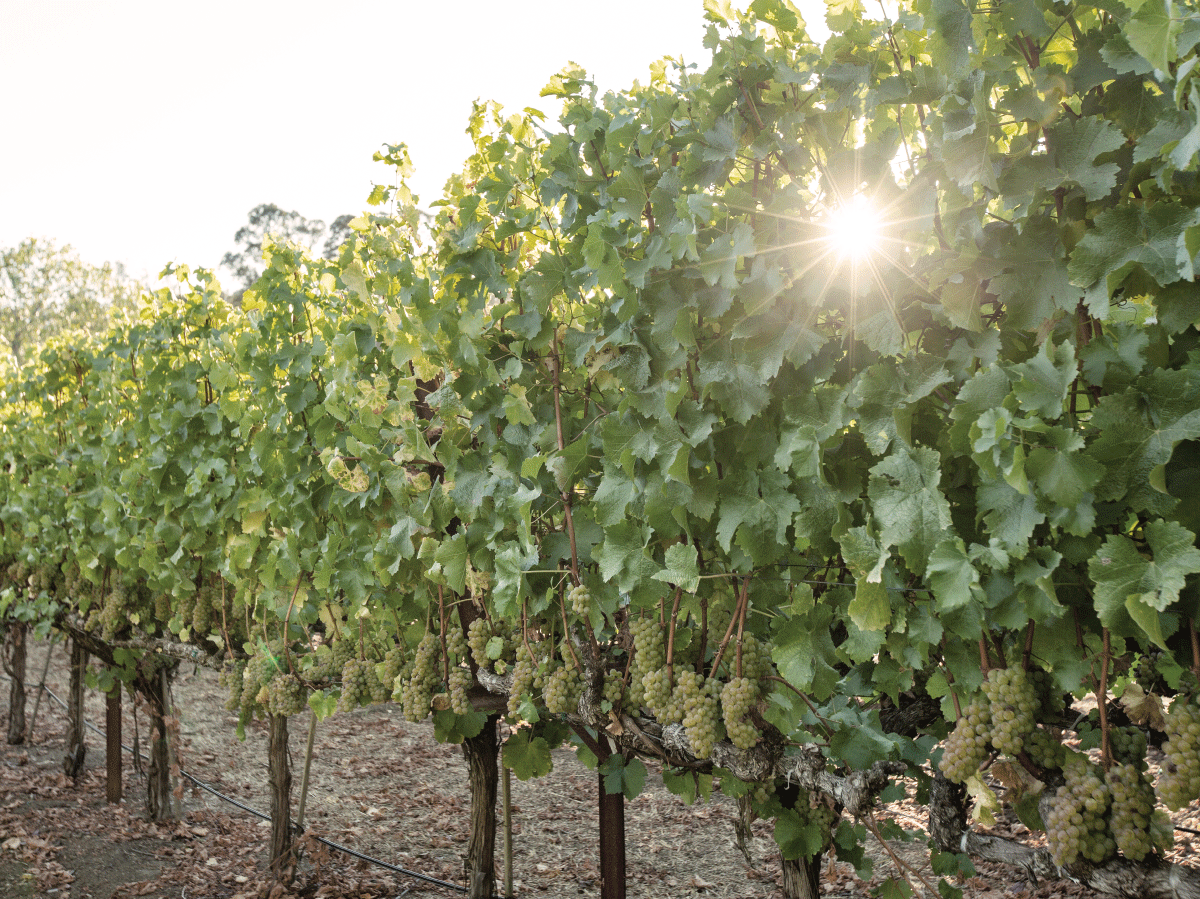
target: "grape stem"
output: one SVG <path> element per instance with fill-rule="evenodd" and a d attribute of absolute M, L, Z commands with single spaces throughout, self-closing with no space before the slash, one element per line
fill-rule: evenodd
<path fill-rule="evenodd" d="M 742 609 L 747 597 L 750 575 L 744 577 L 734 616 L 729 625 L 714 659 L 711 670 L 712 675 L 716 676 L 724 653 L 728 643 L 732 636 L 736 624 L 740 617 Z"/>
<path fill-rule="evenodd" d="M 438 588 L 439 612 L 439 634 L 443 663 L 444 675 L 446 683 L 449 684 L 449 664 L 448 651 L 446 637 L 446 619 L 444 599 L 444 589 L 440 584 Z"/>
<path fill-rule="evenodd" d="M 891 858 L 897 869 L 912 893 L 916 893 L 906 871 L 917 877 L 929 892 L 929 895 L 939 895 L 939 891 L 926 878 L 920 871 L 900 858 L 882 836 L 874 819 L 874 815 L 869 815 L 862 819 L 868 828 Z"/>
<path fill-rule="evenodd" d="M 1193 659 L 1192 672 L 1200 679 L 1200 632 L 1198 632 L 1195 621 L 1189 618 L 1189 628 Z"/>
<path fill-rule="evenodd" d="M 990 669 L 990 663 L 987 643 L 985 636 L 980 636 L 979 641 L 980 662 L 982 673 L 986 676 Z"/>
<path fill-rule="evenodd" d="M 1097 686 L 1097 700 L 1101 730 L 1101 758 L 1104 770 L 1108 771 L 1112 765 L 1109 725 L 1107 711 L 1107 688 L 1108 672 L 1111 654 L 1110 632 L 1108 628 L 1102 628 L 1103 650 L 1101 664 L 1101 669 Z"/>
<path fill-rule="evenodd" d="M 1027 625 L 1026 636 L 1022 660 L 1022 669 L 1028 671 L 1030 667 L 1033 647 L 1033 643 L 1035 628 L 1035 624 L 1034 620 L 1030 619 Z"/>
<path fill-rule="evenodd" d="M 289 673 L 295 673 L 295 671 L 290 654 L 288 634 L 290 627 L 290 617 L 293 611 L 298 594 L 303 582 L 303 577 L 298 577 L 296 587 L 292 594 L 283 624 L 284 632 L 284 653 L 288 668 Z M 222 602 L 222 625 L 224 628 L 224 602 Z M 221 592 L 224 596 L 224 585 Z M 229 637 L 226 635 L 227 643 Z"/>
<path fill-rule="evenodd" d="M 673 672 L 673 652 L 676 627 L 682 592 L 682 587 L 677 587 L 675 592 L 669 625 L 666 655 L 666 665 L 668 673 L 668 682 L 672 687 L 674 683 Z"/>
<path fill-rule="evenodd" d="M 833 733 L 832 729 L 825 718 L 821 716 L 808 696 L 784 678 L 774 675 L 767 675 L 764 679 L 782 684 L 797 694 L 810 710 L 820 725 L 825 731 L 827 737 L 832 737 Z"/>
<path fill-rule="evenodd" d="M 559 601 L 560 611 L 564 627 L 564 635 L 566 644 L 574 661 L 575 666 L 577 670 L 583 673 L 585 669 L 580 662 L 579 658 L 575 651 L 572 638 L 570 640 L 570 632 L 565 605 L 565 599 L 562 592 L 559 590 Z"/>

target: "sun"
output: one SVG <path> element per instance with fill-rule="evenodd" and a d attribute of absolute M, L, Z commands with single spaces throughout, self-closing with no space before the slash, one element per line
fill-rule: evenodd
<path fill-rule="evenodd" d="M 861 262 L 881 248 L 884 225 L 880 213 L 865 195 L 855 194 L 831 210 L 824 220 L 825 240 L 830 249 L 840 261 L 846 261 L 855 264 Z"/>

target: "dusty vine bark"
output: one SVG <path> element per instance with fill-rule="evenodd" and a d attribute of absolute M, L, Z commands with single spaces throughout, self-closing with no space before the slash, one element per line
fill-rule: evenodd
<path fill-rule="evenodd" d="M 68 692 L 68 723 L 65 743 L 64 770 L 68 777 L 77 778 L 83 769 L 87 750 L 85 736 L 84 707 L 84 681 L 89 654 L 79 640 L 72 640 L 70 663 L 70 684 Z"/>
<path fill-rule="evenodd" d="M 969 806 L 965 787 L 951 783 L 939 772 L 931 785 L 929 820 L 930 834 L 939 850 L 964 853 L 976 860 L 1002 863 L 1023 869 L 1031 880 L 1051 880 L 1069 877 L 1100 894 L 1125 899 L 1200 899 L 1200 869 L 1173 864 L 1151 857 L 1140 863 L 1119 858 L 1098 866 L 1079 861 L 1063 869 L 1056 866 L 1046 850 L 1033 848 L 1012 840 L 976 833 L 967 827 Z"/>
<path fill-rule="evenodd" d="M 273 880 L 284 885 L 290 884 L 294 878 L 296 865 L 296 854 L 290 807 L 292 778 L 288 753 L 288 723 L 286 715 L 271 715 L 269 721 L 269 783 L 271 795 L 271 837 L 269 866 Z"/>
<path fill-rule="evenodd" d="M 27 638 L 27 625 L 23 622 L 13 622 L 9 624 L 4 655 L 4 669 L 11 679 L 9 702 L 9 714 L 7 736 L 7 744 L 16 745 L 24 743 L 26 731 L 25 707 L 26 703 L 25 681 L 26 677 Z"/>
<path fill-rule="evenodd" d="M 496 801 L 497 797 L 499 742 L 497 729 L 499 715 L 492 715 L 477 736 L 464 739 L 461 750 L 467 763 L 471 800 L 471 816 L 470 831 L 464 863 L 468 899 L 490 899 L 495 893 L 495 873 Z"/>
<path fill-rule="evenodd" d="M 174 670 L 173 664 L 164 671 L 151 659 L 139 673 L 138 689 L 147 702 L 150 721 L 149 734 L 150 759 L 148 770 L 146 809 L 148 817 L 153 821 L 168 820 L 173 818 L 170 762 L 168 717 L 171 713 L 170 690 L 170 680 Z"/>

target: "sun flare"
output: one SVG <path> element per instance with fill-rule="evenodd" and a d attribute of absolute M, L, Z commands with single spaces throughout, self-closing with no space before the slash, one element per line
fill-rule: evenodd
<path fill-rule="evenodd" d="M 825 238 L 830 248 L 839 260 L 855 263 L 862 261 L 879 249 L 882 241 L 882 220 L 879 212 L 867 197 L 861 194 L 856 194 L 830 211 L 824 222 L 826 233 Z"/>

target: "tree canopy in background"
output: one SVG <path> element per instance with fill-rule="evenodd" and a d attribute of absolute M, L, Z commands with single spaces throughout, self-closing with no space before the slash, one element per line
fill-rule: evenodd
<path fill-rule="evenodd" d="M 126 276 L 120 266 L 105 265 L 95 266 L 82 261 L 70 246 L 59 247 L 54 242 L 30 237 L 15 247 L 0 249 L 0 335 L 4 342 L 3 351 L 18 368 L 50 337 L 76 331 L 104 332 L 113 309 L 132 308 L 142 286 Z"/>
<path fill-rule="evenodd" d="M 354 216 L 347 214 L 341 215 L 328 226 L 321 219 L 309 219 L 296 211 L 286 211 L 271 203 L 262 203 L 249 212 L 247 224 L 238 229 L 234 237 L 236 248 L 226 253 L 220 264 L 231 273 L 240 287 L 236 295 L 254 283 L 263 273 L 263 252 L 268 239 L 293 242 L 314 253 L 331 259 L 349 234 L 347 224 Z"/>

